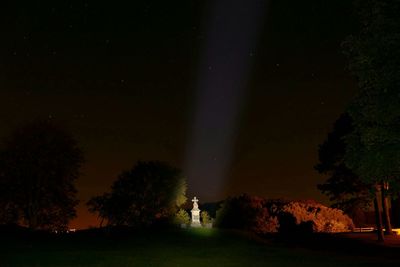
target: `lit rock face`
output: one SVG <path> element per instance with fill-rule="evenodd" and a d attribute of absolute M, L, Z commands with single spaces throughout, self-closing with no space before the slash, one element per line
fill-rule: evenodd
<path fill-rule="evenodd" d="M 193 203 L 193 207 L 191 211 L 192 216 L 192 220 L 191 225 L 193 227 L 201 227 L 200 218 L 200 209 L 198 207 L 198 201 L 199 201 L 195 196 L 192 201 Z"/>

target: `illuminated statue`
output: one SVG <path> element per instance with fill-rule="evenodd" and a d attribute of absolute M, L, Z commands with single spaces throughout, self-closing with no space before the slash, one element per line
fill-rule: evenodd
<path fill-rule="evenodd" d="M 195 197 L 192 199 L 193 205 L 193 209 L 191 210 L 192 218 L 191 226 L 194 227 L 201 227 L 200 218 L 200 209 L 198 207 L 198 203 L 196 202 L 200 201 Z"/>

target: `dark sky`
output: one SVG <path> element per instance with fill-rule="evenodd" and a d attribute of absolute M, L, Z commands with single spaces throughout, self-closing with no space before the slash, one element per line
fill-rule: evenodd
<path fill-rule="evenodd" d="M 95 218 L 89 215 L 84 204 L 89 197 L 106 191 L 121 170 L 129 168 L 138 160 L 164 160 L 183 169 L 188 177 L 189 197 L 197 195 L 203 203 L 243 192 L 269 197 L 306 198 L 325 199 L 316 189 L 316 185 L 324 179 L 312 169 L 316 161 L 318 144 L 322 142 L 335 120 L 346 107 L 356 92 L 355 82 L 345 70 L 346 61 L 341 52 L 340 42 L 356 28 L 351 0 L 320 0 L 298 1 L 281 0 L 263 1 L 233 0 L 133 1 L 129 4 L 117 1 L 38 1 L 9 1 L 1 7 L 0 78 L 0 136 L 7 134 L 15 127 L 29 120 L 48 118 L 62 123 L 75 135 L 85 152 L 87 161 L 77 185 L 81 204 L 78 209 L 78 218 L 72 223 L 72 227 L 85 227 L 96 224 Z"/>

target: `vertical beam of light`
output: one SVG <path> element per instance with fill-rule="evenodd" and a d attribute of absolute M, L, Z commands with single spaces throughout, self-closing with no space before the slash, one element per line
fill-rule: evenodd
<path fill-rule="evenodd" d="M 216 0 L 212 10 L 207 28 L 207 37 L 200 64 L 197 83 L 196 102 L 192 127 L 186 154 L 185 170 L 188 180 L 190 191 L 208 200 L 214 200 L 221 196 L 233 155 L 236 134 L 239 122 L 241 109 L 244 103 L 245 93 L 245 88 L 247 84 L 259 33 L 267 7 L 268 1 L 262 0 Z"/>

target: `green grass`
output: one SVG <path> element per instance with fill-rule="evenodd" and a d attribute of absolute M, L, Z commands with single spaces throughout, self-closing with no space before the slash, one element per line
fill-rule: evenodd
<path fill-rule="evenodd" d="M 342 267 L 347 266 L 400 266 L 400 261 L 396 262 L 370 257 L 360 257 L 330 252 L 316 251 L 304 249 L 295 249 L 272 243 L 264 242 L 243 234 L 207 229 L 190 229 L 162 232 L 144 232 L 119 238 L 94 237 L 68 238 L 62 240 L 32 241 L 18 240 L 3 242 L 0 248 L 0 267 L 15 266 L 72 266 L 76 267 L 83 266 L 177 266 L 190 267 L 203 266 L 207 267 L 216 266 L 266 266 L 270 267 L 279 266 L 305 266 L 309 267 L 316 266 L 329 267 L 338 266 Z"/>

